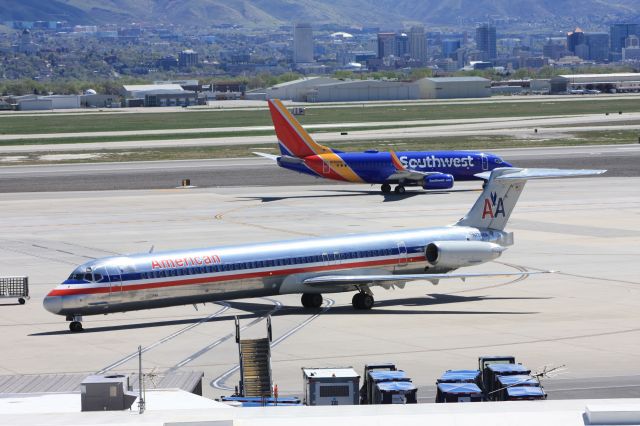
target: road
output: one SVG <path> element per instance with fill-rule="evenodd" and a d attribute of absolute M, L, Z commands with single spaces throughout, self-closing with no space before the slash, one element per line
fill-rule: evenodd
<path fill-rule="evenodd" d="M 30 166 L 12 166 L 0 167 L 0 192 L 28 192 L 157 189 L 175 188 L 185 178 L 190 178 L 192 185 L 200 187 L 278 186 L 289 185 L 328 184 L 326 180 L 319 179 L 278 168 L 269 159 L 249 158 L 122 163 L 96 163 Z M 640 176 L 640 144 L 623 145 L 541 148 L 492 150 L 517 166 L 530 167 L 604 168 L 608 170 L 607 176 L 616 177 Z"/>

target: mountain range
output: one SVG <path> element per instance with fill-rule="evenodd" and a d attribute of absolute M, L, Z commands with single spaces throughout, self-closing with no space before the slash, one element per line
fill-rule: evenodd
<path fill-rule="evenodd" d="M 577 21 L 590 19 L 599 22 L 639 18 L 640 0 L 536 0 L 335 0 L 94 0 L 5 0 L 0 3 L 0 21 L 22 20 L 26 21 L 43 20 L 67 21 L 71 24 L 100 24 L 134 22 L 156 22 L 164 24 L 213 25 L 228 23 L 257 26 L 268 26 L 292 23 L 298 21 L 308 21 L 314 24 L 328 23 L 350 25 L 367 25 L 390 26 L 405 23 L 454 24 L 460 22 L 481 22 L 491 17 L 537 21 L 546 21 L 570 17 Z"/>

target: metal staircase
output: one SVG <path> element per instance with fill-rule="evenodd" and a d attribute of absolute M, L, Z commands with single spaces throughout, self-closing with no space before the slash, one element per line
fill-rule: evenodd
<path fill-rule="evenodd" d="M 272 339 L 271 322 L 271 318 L 267 316 L 267 327 L 268 337 L 257 339 L 240 339 L 240 326 L 238 318 L 235 318 L 236 336 L 236 343 L 238 343 L 239 352 L 240 380 L 238 392 L 239 396 L 250 397 L 272 397 L 272 380 L 270 358 L 271 354 L 270 350 L 270 346 Z"/>

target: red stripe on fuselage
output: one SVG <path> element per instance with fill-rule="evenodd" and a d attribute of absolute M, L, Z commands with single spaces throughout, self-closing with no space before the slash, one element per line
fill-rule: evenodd
<path fill-rule="evenodd" d="M 399 258 L 370 261 L 364 261 L 346 264 L 327 265 L 302 268 L 283 269 L 274 271 L 265 271 L 219 276 L 214 276 L 190 279 L 184 279 L 169 281 L 142 284 L 120 285 L 116 284 L 112 286 L 104 287 L 59 289 L 54 289 L 46 296 L 88 295 L 88 294 L 115 293 L 122 291 L 131 291 L 187 285 L 191 285 L 243 279 L 287 275 L 299 273 L 345 269 L 351 269 L 372 266 L 393 265 L 398 264 Z M 417 262 L 426 259 L 423 255 L 406 258 L 408 263 Z"/>

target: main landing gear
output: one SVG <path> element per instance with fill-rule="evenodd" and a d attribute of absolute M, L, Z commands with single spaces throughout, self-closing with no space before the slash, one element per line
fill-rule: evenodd
<path fill-rule="evenodd" d="M 76 315 L 68 315 L 66 319 L 68 320 L 66 321 L 71 321 L 69 325 L 69 328 L 71 332 L 79 332 L 83 331 L 83 327 L 81 322 L 82 320 L 82 316 Z"/>
<path fill-rule="evenodd" d="M 373 295 L 366 293 L 362 292 L 358 292 L 353 296 L 352 300 L 352 304 L 355 309 L 360 310 L 368 310 L 372 309 L 375 301 Z"/>
<path fill-rule="evenodd" d="M 303 293 L 305 294 L 302 294 L 301 301 L 302 305 L 306 308 L 318 308 L 322 305 L 323 299 L 321 294 L 315 293 L 311 294 L 307 293 Z"/>
<path fill-rule="evenodd" d="M 404 185 L 400 184 L 398 184 L 395 188 L 395 190 L 394 190 L 396 194 L 403 194 L 405 193 L 405 189 Z"/>
<path fill-rule="evenodd" d="M 381 192 L 385 194 L 387 194 L 391 192 L 391 185 L 387 183 L 381 185 Z M 405 186 L 401 184 L 399 184 L 395 187 L 394 192 L 397 194 L 404 194 L 405 192 Z"/>

